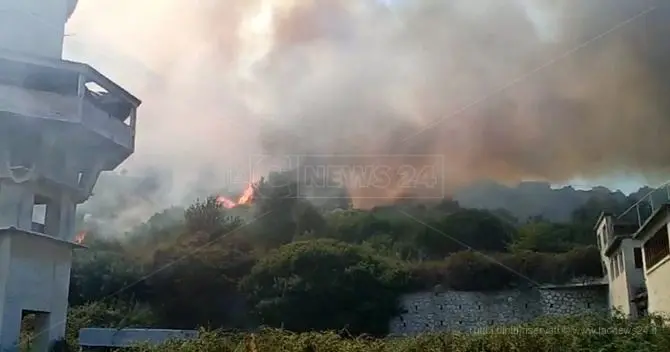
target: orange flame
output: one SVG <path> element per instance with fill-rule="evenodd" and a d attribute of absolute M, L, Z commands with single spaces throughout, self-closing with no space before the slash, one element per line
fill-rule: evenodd
<path fill-rule="evenodd" d="M 223 196 L 217 196 L 217 203 L 225 208 L 230 209 L 235 207 L 239 205 L 249 204 L 253 201 L 254 191 L 253 184 L 250 183 L 246 188 L 242 194 L 236 202 Z"/>
<path fill-rule="evenodd" d="M 74 241 L 77 244 L 82 244 L 84 241 L 87 235 L 87 232 L 85 231 L 81 231 L 75 236 Z"/>

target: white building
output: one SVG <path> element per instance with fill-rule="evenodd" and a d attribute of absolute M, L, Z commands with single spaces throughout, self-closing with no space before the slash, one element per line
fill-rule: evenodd
<path fill-rule="evenodd" d="M 670 221 L 670 205 L 664 204 L 657 209 L 641 225 L 620 223 L 610 214 L 602 213 L 595 227 L 605 273 L 609 282 L 609 293 L 610 305 L 613 310 L 618 310 L 632 318 L 648 314 L 656 314 L 665 315 L 670 313 L 670 267 L 668 263 L 670 259 L 670 233 L 668 225 Z"/>
<path fill-rule="evenodd" d="M 78 246 L 74 241 L 75 207 L 88 198 L 100 172 L 114 169 L 134 151 L 136 111 L 140 101 L 86 64 L 64 61 L 61 56 L 65 23 L 76 6 L 76 0 L 0 0 L 0 351 L 18 351 L 22 316 L 33 313 L 37 319 L 35 350 L 46 351 L 50 343 L 64 335 L 70 274 L 72 249 Z M 44 212 L 43 220 L 34 216 Z"/>

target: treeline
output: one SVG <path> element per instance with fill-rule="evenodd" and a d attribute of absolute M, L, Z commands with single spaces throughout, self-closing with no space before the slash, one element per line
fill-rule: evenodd
<path fill-rule="evenodd" d="M 73 307 L 98 302 L 93 307 L 123 311 L 121 321 L 110 319 L 117 324 L 156 325 L 167 328 L 195 328 L 201 326 L 216 328 L 252 329 L 262 325 L 300 331 L 347 329 L 348 333 L 382 335 L 387 332 L 388 320 L 399 313 L 398 300 L 403 293 L 439 287 L 458 290 L 490 290 L 565 282 L 575 278 L 601 276 L 601 265 L 591 226 L 600 211 L 624 209 L 628 204 L 612 204 L 608 199 L 594 199 L 575 212 L 573 223 L 556 224 L 537 217 L 521 224 L 503 210 L 493 212 L 463 208 L 448 198 L 436 204 L 405 204 L 365 210 L 343 209 L 324 211 L 298 196 L 295 183 L 262 180 L 256 187 L 254 205 L 227 210 L 219 206 L 214 197 L 196 203 L 184 210 L 172 209 L 156 215 L 135 231 L 115 239 L 98 238 L 92 232 L 85 243 L 90 249 L 76 253 L 72 274 L 70 300 Z"/>

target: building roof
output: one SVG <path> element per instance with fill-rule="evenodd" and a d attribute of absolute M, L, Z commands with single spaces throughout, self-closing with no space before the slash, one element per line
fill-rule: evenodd
<path fill-rule="evenodd" d="M 80 346 L 91 347 L 131 347 L 135 345 L 143 343 L 154 344 L 159 344 L 171 339 L 196 339 L 200 333 L 196 330 L 149 329 L 129 328 L 122 329 L 106 328 L 85 328 L 80 330 L 79 335 L 79 342 Z"/>
<path fill-rule="evenodd" d="M 633 235 L 633 239 L 634 238 L 638 240 L 643 240 L 648 234 L 648 230 L 661 219 L 665 216 L 670 215 L 670 203 L 664 203 L 657 209 L 647 219 Z"/>
<path fill-rule="evenodd" d="M 66 240 L 61 238 L 58 238 L 38 232 L 25 230 L 23 229 L 19 229 L 15 227 L 5 227 L 0 229 L 0 236 L 5 235 L 14 234 L 18 233 L 36 237 L 39 238 L 56 242 L 64 245 L 68 245 L 74 248 L 85 248 L 87 247 L 75 242 Z"/>
<path fill-rule="evenodd" d="M 13 62 L 25 64 L 61 72 L 70 73 L 82 74 L 88 77 L 107 89 L 112 93 L 118 94 L 137 107 L 141 104 L 141 100 L 114 82 L 92 67 L 86 64 L 62 59 L 54 59 L 30 56 L 2 49 L 0 49 L 0 60 L 6 61 L 2 65 L 7 65 Z"/>

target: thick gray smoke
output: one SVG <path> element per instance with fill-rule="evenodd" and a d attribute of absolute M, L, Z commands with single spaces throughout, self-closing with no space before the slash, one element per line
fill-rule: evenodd
<path fill-rule="evenodd" d="M 307 154 L 437 154 L 445 157 L 444 181 L 453 187 L 484 178 L 510 182 L 532 178 L 557 182 L 637 171 L 651 177 L 668 174 L 670 143 L 663 133 L 669 130 L 670 56 L 664 39 L 670 37 L 670 7 L 660 0 L 460 0 L 446 1 L 424 0 L 367 1 L 355 0 L 239 0 L 217 1 L 82 0 L 69 25 L 71 56 L 78 59 L 94 58 L 103 71 L 132 88 L 144 101 L 139 124 L 137 152 L 125 166 L 132 172 L 149 166 L 171 175 L 162 192 L 175 203 L 196 186 L 227 187 L 238 174 L 246 174 L 258 154 L 286 155 Z M 150 80 L 131 72 L 128 62 L 137 62 L 152 72 Z M 91 47 L 112 52 L 126 60 L 110 60 L 90 54 Z M 420 164 L 429 162 L 415 156 L 395 159 L 396 164 Z M 389 188 L 373 191 L 391 199 L 404 191 Z M 362 190 L 352 190 L 354 196 L 366 195 Z"/>

